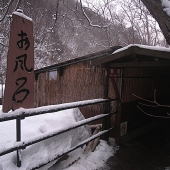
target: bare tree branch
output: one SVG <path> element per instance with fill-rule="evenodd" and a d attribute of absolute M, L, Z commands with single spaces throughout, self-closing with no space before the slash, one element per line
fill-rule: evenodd
<path fill-rule="evenodd" d="M 143 3 L 147 8 L 151 14 L 157 21 L 167 42 L 170 46 L 170 15 L 169 17 L 165 11 L 164 12 L 164 7 L 162 5 L 162 1 L 160 0 L 141 0 Z"/>
<path fill-rule="evenodd" d="M 0 9 L 1 11 L 5 9 L 6 7 L 6 10 L 1 19 L 0 20 L 1 23 L 5 18 L 8 12 L 10 7 L 14 0 L 10 0 L 6 5 L 6 6 Z"/>
<path fill-rule="evenodd" d="M 147 113 L 137 105 L 138 109 L 142 111 L 142 112 L 148 116 L 158 118 L 166 118 L 167 119 L 168 118 L 169 120 L 170 116 L 167 112 L 167 115 L 169 116 L 158 116 L 152 115 Z"/>
<path fill-rule="evenodd" d="M 55 21 L 52 27 L 52 28 L 49 29 L 53 30 L 55 26 L 58 19 L 58 14 L 59 4 L 60 0 L 57 1 L 56 10 L 55 17 Z"/>
<path fill-rule="evenodd" d="M 83 14 L 87 20 L 90 26 L 92 27 L 105 28 L 111 25 L 111 23 L 109 23 L 109 24 L 104 26 L 96 25 L 92 24 L 90 19 L 86 13 L 82 4 L 82 0 L 80 0 L 81 7 Z"/>
<path fill-rule="evenodd" d="M 170 118 L 170 115 L 167 111 L 166 115 L 167 113 L 167 116 L 155 115 L 150 114 L 144 111 L 141 107 L 141 106 L 145 106 L 149 108 L 170 108 L 170 106 L 168 105 L 159 105 L 161 104 L 157 103 L 156 98 L 156 88 L 154 91 L 154 100 L 152 101 L 145 99 L 134 94 L 132 94 L 132 95 L 141 100 L 149 103 L 150 104 L 145 104 L 140 102 L 139 101 L 137 106 L 139 110 L 140 110 L 145 114 L 152 117 L 159 118 Z"/>
<path fill-rule="evenodd" d="M 21 1 L 22 0 L 18 0 L 16 7 L 15 6 L 15 11 L 19 8 Z"/>
<path fill-rule="evenodd" d="M 5 46 L 3 47 L 8 47 L 8 45 L 3 44 L 5 43 L 0 42 L 0 45 Z"/>

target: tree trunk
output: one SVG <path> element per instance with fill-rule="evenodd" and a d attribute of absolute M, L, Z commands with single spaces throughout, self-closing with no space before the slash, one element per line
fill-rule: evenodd
<path fill-rule="evenodd" d="M 161 0 L 141 0 L 145 6 L 146 6 L 150 13 L 156 20 L 157 21 L 168 44 L 170 45 L 170 15 L 169 17 L 165 11 L 164 10 L 164 6 L 163 8 Z"/>

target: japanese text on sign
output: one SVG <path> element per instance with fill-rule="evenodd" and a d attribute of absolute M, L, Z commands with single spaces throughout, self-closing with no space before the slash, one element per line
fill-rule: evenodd
<path fill-rule="evenodd" d="M 18 103 L 22 103 L 26 98 L 29 94 L 30 93 L 29 89 L 24 89 L 23 87 L 27 82 L 27 77 L 20 77 L 16 80 L 15 85 L 19 87 L 17 89 L 12 96 L 12 101 Z M 32 68 L 28 69 L 26 65 L 27 65 L 27 55 L 25 52 L 23 55 L 19 56 L 16 57 L 14 72 L 17 71 L 19 63 L 20 63 L 20 68 L 22 71 L 26 70 L 24 71 L 30 72 L 34 69 Z M 17 42 L 17 45 L 22 51 L 23 47 L 26 51 L 29 48 L 30 44 L 29 40 L 26 36 L 28 35 L 21 30 L 21 34 L 18 34 L 18 36 L 22 39 Z M 24 93 L 23 97 L 20 99 L 16 99 L 17 95 L 23 93 Z M 22 83 L 19 83 L 20 82 Z"/>
<path fill-rule="evenodd" d="M 34 51 L 33 28 L 33 24 L 31 19 L 22 13 L 14 12 L 12 16 L 12 20 L 11 24 L 10 35 L 9 46 L 7 58 L 7 65 L 6 78 L 4 95 L 3 106 L 3 112 L 8 113 L 11 109 L 15 110 L 21 107 L 26 108 L 30 108 L 34 107 Z"/>

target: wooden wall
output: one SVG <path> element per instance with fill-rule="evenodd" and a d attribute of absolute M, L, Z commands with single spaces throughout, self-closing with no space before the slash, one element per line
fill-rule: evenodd
<path fill-rule="evenodd" d="M 119 127 L 111 133 L 111 136 L 116 138 L 116 142 L 120 144 L 122 137 L 120 137 L 120 124 L 123 122 L 127 122 L 127 135 L 123 136 L 125 142 L 125 138 L 129 139 L 129 134 L 133 139 L 133 136 L 131 132 L 135 132 L 139 129 L 149 124 L 158 120 L 157 118 L 150 117 L 145 114 L 138 109 L 137 105 L 140 100 L 132 95 L 133 94 L 137 95 L 143 98 L 145 98 L 153 101 L 154 95 L 154 90 L 157 89 L 157 101 L 162 104 L 170 105 L 170 68 L 166 67 L 140 67 L 136 68 L 122 68 L 120 76 L 114 78 L 115 83 L 120 96 L 120 103 L 112 102 L 112 107 L 115 109 L 117 106 L 119 111 L 118 114 L 113 117 L 111 121 L 112 126 L 115 124 Z M 116 96 L 115 90 L 112 82 L 113 77 L 111 77 L 109 81 L 109 98 L 115 98 Z"/>
<path fill-rule="evenodd" d="M 56 104 L 71 102 L 91 99 L 102 98 L 104 97 L 104 69 L 103 69 L 99 67 L 98 68 L 90 67 L 89 66 L 88 62 L 82 62 L 80 63 L 74 64 L 58 69 L 57 70 L 57 78 L 52 80 L 49 79 L 49 73 L 48 71 L 43 73 L 38 74 L 38 78 L 35 82 L 35 107 L 40 106 Z M 98 104 L 98 105 L 82 107 L 81 109 L 86 118 L 87 117 L 99 114 L 104 111 L 103 110 L 103 106 L 102 104 Z"/>
<path fill-rule="evenodd" d="M 147 124 L 153 121 L 157 120 L 157 118 L 150 117 L 146 115 L 137 108 L 137 102 L 140 101 L 140 100 L 132 95 L 133 94 L 137 95 L 143 98 L 148 99 L 153 101 L 154 97 L 154 91 L 156 88 L 157 94 L 157 101 L 162 104 L 169 104 L 170 106 L 170 78 L 169 71 L 170 73 L 170 68 L 162 67 L 150 67 L 146 68 L 124 68 L 123 85 L 122 95 L 121 106 L 121 118 L 120 123 L 123 122 L 127 121 L 128 123 L 128 132 L 130 132 Z"/>
<path fill-rule="evenodd" d="M 35 107 L 40 106 L 56 104 L 78 101 L 92 99 L 100 98 L 104 98 L 104 91 L 105 69 L 100 67 L 89 67 L 89 62 L 83 62 L 74 64 L 57 69 L 57 75 L 56 79 L 52 79 L 50 80 L 48 71 L 43 73 L 38 74 L 37 80 L 35 82 Z M 164 99 L 168 96 L 170 96 L 170 78 L 169 71 L 170 73 L 170 68 L 158 67 L 159 68 L 154 67 L 146 68 L 143 67 L 139 68 L 127 68 L 121 69 L 121 76 L 114 78 L 118 91 L 120 95 L 121 99 L 119 104 L 115 101 L 111 103 L 112 108 L 112 112 L 115 111 L 117 106 L 122 108 L 120 110 L 121 114 L 116 119 L 115 115 L 111 117 L 111 125 L 113 126 L 118 119 L 117 125 L 124 121 L 128 121 L 128 133 L 148 123 L 153 120 L 139 111 L 137 108 L 137 103 L 138 99 L 131 94 L 134 94 L 147 99 L 153 99 L 154 89 L 158 90 L 157 91 L 157 96 L 158 100 L 161 99 L 163 103 L 169 101 Z M 103 104 L 99 104 L 92 106 L 88 106 L 80 108 L 83 114 L 86 118 L 103 113 Z M 112 83 L 111 78 L 109 80 L 109 98 L 116 98 L 115 90 Z M 116 133 L 119 134 L 120 132 L 119 128 Z"/>
<path fill-rule="evenodd" d="M 156 89 L 158 97 L 164 95 L 170 94 L 170 78 L 169 71 L 170 73 L 170 68 L 158 67 L 150 67 L 146 68 L 125 68 L 124 71 L 123 82 L 122 103 L 129 102 L 136 100 L 138 100 L 131 94 L 135 94 L 141 97 L 146 98 L 153 98 L 154 92 L 155 88 Z"/>

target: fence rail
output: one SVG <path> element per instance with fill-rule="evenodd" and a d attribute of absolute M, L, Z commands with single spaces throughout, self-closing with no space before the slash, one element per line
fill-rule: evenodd
<path fill-rule="evenodd" d="M 109 117 L 111 115 L 116 113 L 117 112 L 113 113 L 102 114 L 77 122 L 73 125 L 71 125 L 66 128 L 62 130 L 55 131 L 45 134 L 43 134 L 37 138 L 34 138 L 26 141 L 22 141 L 21 138 L 21 119 L 23 119 L 26 117 L 39 115 L 48 113 L 52 113 L 57 112 L 63 110 L 80 107 L 80 106 L 84 106 L 102 103 L 109 102 L 117 100 L 118 99 L 95 99 L 91 100 L 88 100 L 76 102 L 62 104 L 56 105 L 47 106 L 31 109 L 19 109 L 11 113 L 5 114 L 5 113 L 0 115 L 0 122 L 2 122 L 16 119 L 16 132 L 17 130 L 16 142 L 15 146 L 1 150 L 0 151 L 0 156 L 10 153 L 14 151 L 17 151 L 17 166 L 21 168 L 20 152 L 21 150 L 26 148 L 26 147 L 34 144 L 39 142 L 66 132 L 74 129 L 92 122 L 100 119 Z M 68 151 L 62 154 L 57 156 L 55 159 L 49 160 L 48 161 L 36 166 L 37 167 L 32 167 L 32 169 L 36 169 L 41 167 L 52 161 L 59 158 L 80 147 L 100 136 L 107 133 L 115 127 L 108 129 L 107 129 L 91 137 L 75 146 Z"/>
<path fill-rule="evenodd" d="M 76 102 L 66 103 L 55 105 L 44 106 L 31 109 L 27 109 L 21 108 L 14 111 L 10 113 L 6 114 L 5 113 L 1 115 L 0 116 L 0 122 L 2 122 L 17 119 L 24 119 L 26 117 L 34 116 L 48 113 L 52 113 L 68 109 L 84 106 L 96 104 L 108 102 L 110 102 L 118 99 L 95 99 L 93 100 L 88 100 L 80 101 Z"/>

